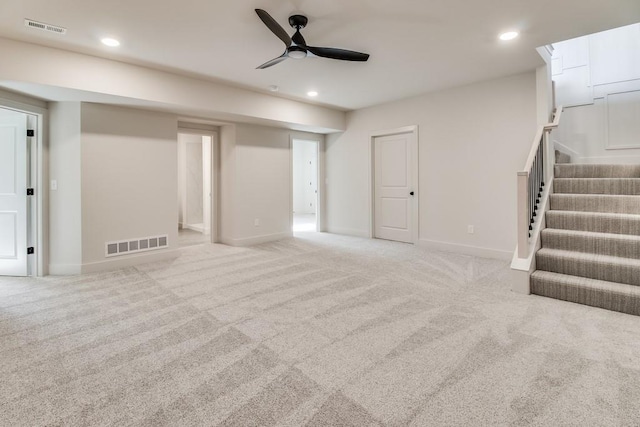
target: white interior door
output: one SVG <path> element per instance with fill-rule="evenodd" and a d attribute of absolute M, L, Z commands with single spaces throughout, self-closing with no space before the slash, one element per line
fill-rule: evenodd
<path fill-rule="evenodd" d="M 0 275 L 24 276 L 28 275 L 27 250 L 27 114 L 4 109 L 0 109 Z"/>
<path fill-rule="evenodd" d="M 317 159 L 318 155 L 317 150 L 318 152 L 317 142 L 312 142 L 310 153 L 309 166 L 307 169 L 307 176 L 309 184 L 308 192 L 307 193 L 309 201 L 310 210 L 313 214 L 317 214 L 317 200 L 318 190 L 317 192 L 318 184 L 317 182 L 318 178 Z"/>
<path fill-rule="evenodd" d="M 414 203 L 417 203 L 415 193 L 417 189 L 413 168 L 414 161 L 413 132 L 395 135 L 375 137 L 374 142 L 374 237 L 384 239 L 410 243 L 414 243 L 414 221 Z"/>

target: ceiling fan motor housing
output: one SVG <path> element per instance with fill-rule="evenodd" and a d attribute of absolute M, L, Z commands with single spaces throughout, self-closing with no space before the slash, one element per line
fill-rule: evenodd
<path fill-rule="evenodd" d="M 304 28 L 307 24 L 309 19 L 305 16 L 301 15 L 293 15 L 289 17 L 288 21 L 291 27 L 298 29 Z"/>

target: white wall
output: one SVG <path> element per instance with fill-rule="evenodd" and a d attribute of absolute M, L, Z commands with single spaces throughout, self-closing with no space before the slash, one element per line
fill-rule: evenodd
<path fill-rule="evenodd" d="M 186 146 L 186 224 L 203 224 L 203 178 L 204 174 L 203 167 L 203 154 L 201 136 L 198 143 L 188 143 Z"/>
<path fill-rule="evenodd" d="M 221 222 L 222 242 L 233 245 L 247 245 L 291 236 L 292 194 L 290 141 L 294 138 L 323 141 L 324 135 L 293 131 L 278 128 L 241 124 L 221 127 L 221 191 L 222 215 Z"/>
<path fill-rule="evenodd" d="M 210 81 L 197 79 L 116 61 L 23 42 L 0 38 L 0 57 L 12 59 L 0 61 L 0 82 L 26 82 L 27 86 L 15 85 L 26 90 L 34 89 L 33 84 L 82 91 L 80 100 L 86 101 L 93 93 L 107 97 L 95 101 L 104 103 L 124 102 L 138 104 L 139 108 L 160 108 L 192 116 L 209 117 L 224 120 L 264 123 L 300 129 L 313 129 L 317 131 L 334 131 L 344 129 L 345 113 L 334 109 L 273 96 L 249 90 L 237 88 Z M 70 96 L 68 92 L 49 90 L 48 92 Z"/>
<path fill-rule="evenodd" d="M 536 73 L 532 72 L 443 91 L 349 113 L 347 117 L 347 132 L 327 136 L 327 231 L 365 236 L 370 236 L 370 177 L 369 138 L 371 132 L 413 125 L 419 126 L 419 164 L 420 242 L 424 245 L 509 259 L 516 244 L 516 172 L 524 163 L 536 130 Z M 475 234 L 467 234 L 467 225 L 475 225 Z"/>
<path fill-rule="evenodd" d="M 314 214 L 316 210 L 317 169 L 317 145 L 314 141 L 293 140 L 292 154 L 293 158 L 293 212 L 299 214 Z"/>
<path fill-rule="evenodd" d="M 178 215 L 179 223 L 183 228 L 187 228 L 207 234 L 210 232 L 211 216 L 211 181 L 212 167 L 211 163 L 212 147 L 212 137 L 189 133 L 178 133 Z"/>
<path fill-rule="evenodd" d="M 82 255 L 83 271 L 97 270 L 128 262 L 128 258 L 133 262 L 144 256 L 157 258 L 177 247 L 177 118 L 173 115 L 103 105 L 82 103 L 81 107 L 82 121 L 81 125 L 82 133 Z M 169 236 L 169 247 L 140 255 L 123 255 L 105 260 L 105 242 L 164 234 Z"/>
<path fill-rule="evenodd" d="M 81 108 L 80 103 L 64 102 L 66 103 L 51 103 L 49 107 L 50 120 L 49 133 L 49 169 L 50 179 L 57 181 L 57 190 L 50 191 L 49 204 L 49 274 L 80 274 L 82 261 L 82 217 L 81 194 L 82 177 L 81 170 Z"/>
<path fill-rule="evenodd" d="M 212 158 L 213 142 L 211 136 L 202 136 L 202 159 L 203 181 L 203 192 L 201 196 L 203 207 L 203 225 L 205 234 L 211 234 L 212 205 L 212 175 L 213 171 Z"/>
<path fill-rule="evenodd" d="M 220 207 L 219 211 L 220 217 L 219 222 L 220 242 L 229 244 L 233 244 L 235 237 L 235 209 L 237 195 L 236 188 L 236 125 L 225 125 L 220 127 Z"/>
<path fill-rule="evenodd" d="M 557 104 L 566 106 L 559 129 L 551 137 L 566 151 L 573 156 L 573 162 L 598 163 L 640 163 L 640 60 L 640 24 L 628 26 L 554 44 L 553 63 L 553 77 L 556 87 Z"/>

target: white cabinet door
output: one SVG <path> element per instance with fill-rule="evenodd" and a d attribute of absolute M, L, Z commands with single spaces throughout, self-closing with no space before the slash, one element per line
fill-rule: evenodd
<path fill-rule="evenodd" d="M 398 135 L 375 137 L 374 142 L 374 170 L 374 188 L 375 196 L 374 212 L 375 238 L 413 243 L 414 239 L 413 228 L 418 225 L 414 223 L 413 206 L 415 196 L 410 193 L 415 192 L 414 185 L 414 178 L 412 174 L 413 136 L 412 132 Z"/>
<path fill-rule="evenodd" d="M 27 256 L 27 119 L 26 114 L 0 108 L 0 275 L 26 276 L 28 271 Z"/>

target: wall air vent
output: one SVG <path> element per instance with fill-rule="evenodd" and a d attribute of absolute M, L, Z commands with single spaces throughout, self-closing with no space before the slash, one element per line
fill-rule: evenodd
<path fill-rule="evenodd" d="M 123 240 L 107 242 L 105 244 L 105 257 L 110 257 L 162 249 L 168 247 L 168 235 L 159 235 L 161 236 L 156 236 Z"/>
<path fill-rule="evenodd" d="M 62 35 L 66 34 L 67 30 L 66 28 L 35 21 L 29 19 L 25 19 L 24 22 L 26 27 L 33 28 Z"/>

